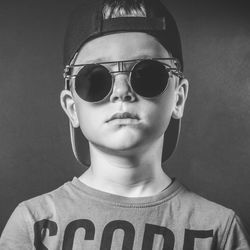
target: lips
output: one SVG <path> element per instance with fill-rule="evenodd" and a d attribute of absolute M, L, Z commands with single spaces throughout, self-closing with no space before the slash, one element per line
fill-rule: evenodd
<path fill-rule="evenodd" d="M 139 120 L 139 118 L 136 114 L 128 113 L 130 112 L 126 112 L 122 113 L 115 113 L 111 118 L 106 121 L 109 122 L 113 120 L 120 119 L 134 119 Z"/>

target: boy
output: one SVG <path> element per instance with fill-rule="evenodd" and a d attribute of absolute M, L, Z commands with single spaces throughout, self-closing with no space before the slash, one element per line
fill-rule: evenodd
<path fill-rule="evenodd" d="M 203 249 L 250 249 L 246 234 L 239 219 L 233 211 L 199 197 L 186 189 L 174 179 L 169 178 L 162 170 L 162 162 L 168 159 L 173 152 L 177 142 L 180 128 L 180 122 L 188 92 L 188 83 L 183 74 L 183 64 L 180 37 L 174 19 L 159 1 L 115 0 L 104 1 L 96 0 L 88 0 L 73 13 L 65 38 L 64 58 L 65 72 L 65 89 L 61 93 L 61 104 L 70 121 L 70 131 L 73 150 L 78 161 L 89 168 L 80 176 L 51 192 L 21 203 L 16 209 L 9 220 L 0 240 L 0 249 L 116 249 L 130 250 Z"/>

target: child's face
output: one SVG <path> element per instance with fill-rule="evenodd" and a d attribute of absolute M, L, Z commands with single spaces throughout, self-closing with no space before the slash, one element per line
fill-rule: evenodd
<path fill-rule="evenodd" d="M 83 133 L 90 143 L 115 152 L 123 152 L 138 149 L 151 144 L 158 139 L 163 136 L 172 115 L 179 118 L 176 112 L 177 99 L 180 91 L 176 85 L 179 78 L 170 74 L 169 81 L 167 88 L 163 94 L 153 99 L 146 99 L 136 94 L 131 88 L 128 82 L 128 73 L 118 73 L 114 75 L 114 85 L 110 96 L 104 100 L 98 103 L 92 103 L 82 100 L 72 87 L 72 97 L 70 92 L 65 89 L 62 93 L 61 98 L 65 110 L 71 120 L 74 127 L 80 126 Z M 129 32 L 131 33 L 120 33 L 103 36 L 92 40 L 83 46 L 76 59 L 75 64 L 96 63 L 107 61 L 115 61 L 145 58 L 155 58 L 162 57 L 166 58 L 171 57 L 166 50 L 155 38 L 145 33 Z M 109 120 L 114 114 L 128 112 L 136 116 L 134 119 L 117 119 L 110 121 Z M 115 63 L 114 66 L 109 65 L 110 71 L 117 70 Z"/>

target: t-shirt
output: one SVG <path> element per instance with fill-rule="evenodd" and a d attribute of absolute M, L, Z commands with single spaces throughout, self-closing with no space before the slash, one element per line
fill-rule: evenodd
<path fill-rule="evenodd" d="M 108 193 L 94 189 L 82 183 L 78 178 L 74 177 L 74 179 L 53 191 L 20 203 L 11 216 L 1 236 L 0 245 L 0 250 L 27 250 L 31 249 L 48 250 L 138 250 L 190 250 L 194 249 L 205 250 L 213 249 L 240 250 L 250 249 L 246 233 L 239 219 L 232 210 L 207 200 L 191 192 L 176 180 L 167 188 L 155 196 L 132 198 Z"/>

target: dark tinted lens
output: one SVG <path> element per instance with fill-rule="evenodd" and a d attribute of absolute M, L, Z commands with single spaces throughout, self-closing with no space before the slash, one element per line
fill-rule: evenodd
<path fill-rule="evenodd" d="M 160 95 L 165 89 L 167 85 L 169 76 L 168 72 L 163 64 L 157 61 L 149 60 L 144 60 L 135 65 L 135 66 L 132 72 L 131 77 L 131 85 L 134 91 L 141 96 L 151 98 Z"/>
<path fill-rule="evenodd" d="M 97 102 L 103 100 L 108 94 L 111 88 L 112 84 L 112 76 L 110 75 L 108 70 L 103 66 L 101 65 L 91 64 L 83 67 L 78 73 L 75 80 L 75 89 L 78 95 L 84 100 L 90 102 Z"/>

